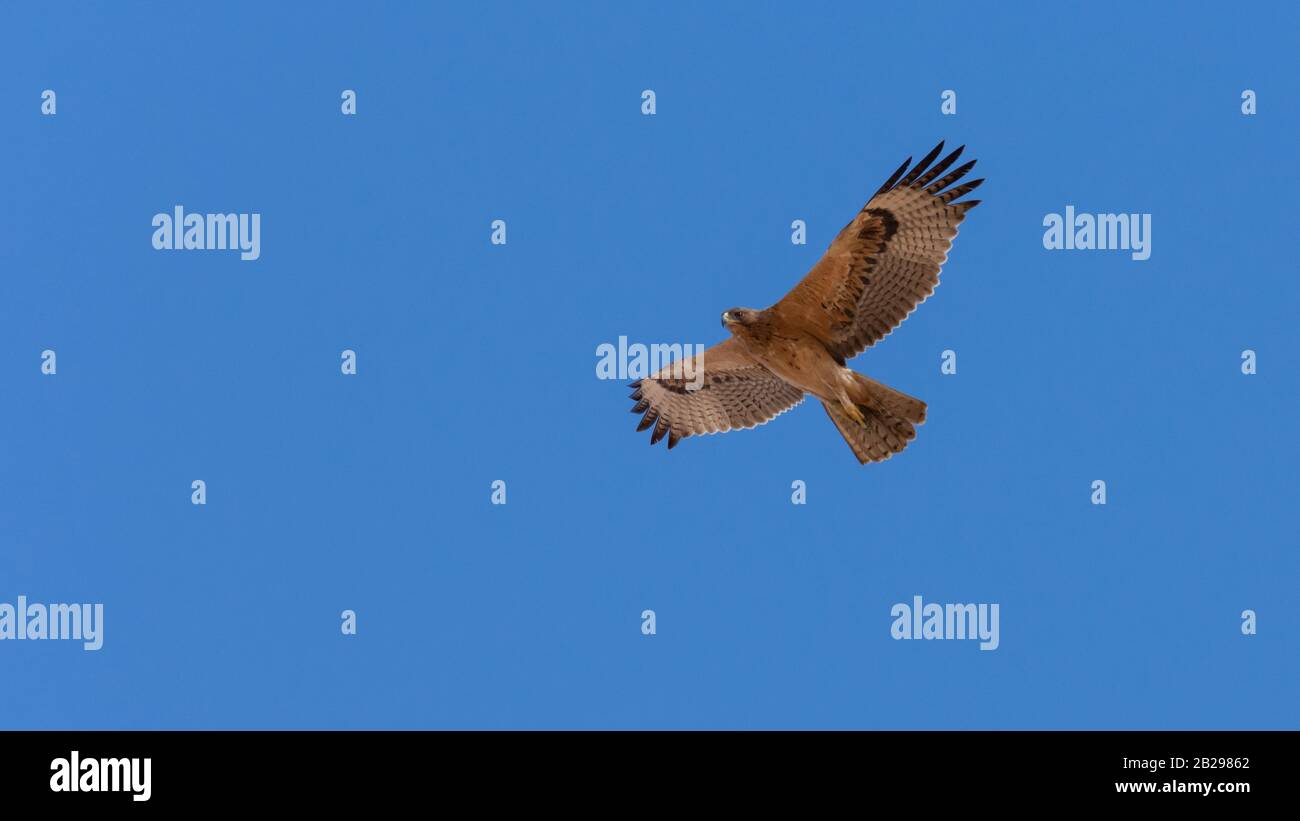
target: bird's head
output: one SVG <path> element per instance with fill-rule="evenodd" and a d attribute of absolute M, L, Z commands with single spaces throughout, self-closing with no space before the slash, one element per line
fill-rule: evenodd
<path fill-rule="evenodd" d="M 721 324 L 734 332 L 738 326 L 747 326 L 753 324 L 757 318 L 758 312 L 748 308 L 735 307 L 721 313 Z"/>

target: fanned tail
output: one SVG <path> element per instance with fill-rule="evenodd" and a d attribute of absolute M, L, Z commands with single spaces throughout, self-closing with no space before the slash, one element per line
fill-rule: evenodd
<path fill-rule="evenodd" d="M 852 398 L 857 409 L 863 416 L 864 422 L 860 423 L 850 417 L 838 403 L 822 403 L 828 414 L 853 451 L 860 463 L 883 461 L 906 448 L 916 434 L 915 426 L 924 423 L 926 415 L 926 404 L 920 400 L 884 385 L 861 374 L 854 373 L 857 388 Z"/>

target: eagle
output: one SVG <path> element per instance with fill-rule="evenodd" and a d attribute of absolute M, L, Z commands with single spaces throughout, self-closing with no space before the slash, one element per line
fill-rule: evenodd
<path fill-rule="evenodd" d="M 980 200 L 956 201 L 979 186 L 983 178 L 956 185 L 976 163 L 972 160 L 949 171 L 964 150 L 963 145 L 936 162 L 945 145 L 942 141 L 914 166 L 908 157 L 834 239 L 823 256 L 791 291 L 766 310 L 736 307 L 723 311 L 720 322 L 732 334 L 725 341 L 630 384 L 635 414 L 644 414 L 636 430 L 652 428 L 651 445 L 667 437 L 669 450 L 685 437 L 758 427 L 799 404 L 807 393 L 817 397 L 861 464 L 888 459 L 908 446 L 926 417 L 926 403 L 847 368 L 846 362 L 885 337 L 934 291 L 959 225 Z"/>

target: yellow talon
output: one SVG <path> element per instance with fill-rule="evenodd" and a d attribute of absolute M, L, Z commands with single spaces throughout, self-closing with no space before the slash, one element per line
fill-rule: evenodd
<path fill-rule="evenodd" d="M 853 404 L 849 402 L 842 402 L 841 406 L 847 416 L 859 425 L 866 425 L 866 421 L 865 417 L 859 409 Z"/>

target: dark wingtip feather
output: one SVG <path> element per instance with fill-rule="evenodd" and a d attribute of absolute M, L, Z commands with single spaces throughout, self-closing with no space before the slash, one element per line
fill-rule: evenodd
<path fill-rule="evenodd" d="M 670 427 L 663 419 L 659 419 L 652 434 L 650 442 L 652 446 L 656 444 L 669 432 Z"/>
<path fill-rule="evenodd" d="M 650 404 L 648 400 L 642 399 L 629 411 L 634 414 L 639 414 L 644 412 L 649 408 Z"/>
<path fill-rule="evenodd" d="M 888 179 L 873 196 L 873 198 L 892 189 L 907 169 L 913 159 L 909 156 Z"/>
<path fill-rule="evenodd" d="M 643 431 L 650 427 L 655 421 L 657 414 L 652 408 L 646 412 L 644 417 L 639 424 L 636 430 L 639 432 Z"/>
<path fill-rule="evenodd" d="M 980 186 L 985 178 L 980 178 L 950 189 L 939 195 L 939 199 L 945 203 L 950 203 Z"/>
<path fill-rule="evenodd" d="M 912 184 L 929 166 L 940 153 L 944 145 L 944 141 L 941 140 L 934 148 L 919 161 L 905 177 L 897 183 L 901 186 L 907 186 Z"/>
<path fill-rule="evenodd" d="M 965 145 L 962 145 L 943 158 L 913 183 L 913 187 L 924 189 L 927 185 L 941 174 L 959 158 L 964 150 Z"/>
<path fill-rule="evenodd" d="M 682 438 L 682 435 L 674 431 L 670 430 L 669 435 L 667 448 L 670 450 L 674 448 Z"/>
<path fill-rule="evenodd" d="M 939 180 L 932 182 L 924 188 L 925 192 L 932 195 L 938 195 L 945 188 L 960 179 L 974 167 L 977 161 L 972 160 L 952 171 Z"/>

